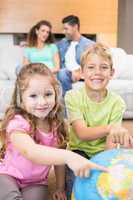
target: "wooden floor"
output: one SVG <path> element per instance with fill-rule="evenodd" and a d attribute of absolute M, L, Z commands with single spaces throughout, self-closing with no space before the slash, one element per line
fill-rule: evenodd
<path fill-rule="evenodd" d="M 52 193 L 55 189 L 55 177 L 53 171 L 54 170 L 51 170 L 49 178 L 49 193 L 50 191 L 49 199 L 47 200 L 52 200 L 52 198 L 50 197 Z M 123 126 L 127 128 L 132 135 L 133 135 L 133 120 L 124 120 L 123 122 Z"/>
<path fill-rule="evenodd" d="M 123 120 L 123 126 L 127 128 L 133 136 L 133 120 Z"/>

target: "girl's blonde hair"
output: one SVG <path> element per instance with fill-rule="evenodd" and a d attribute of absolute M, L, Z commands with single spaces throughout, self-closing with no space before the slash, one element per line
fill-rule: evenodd
<path fill-rule="evenodd" d="M 113 64 L 112 57 L 110 51 L 109 53 L 109 48 L 105 45 L 101 43 L 95 43 L 95 44 L 85 50 L 81 57 L 81 65 L 82 69 L 83 69 L 87 62 L 87 60 L 89 55 L 93 55 L 95 54 L 104 58 L 104 59 L 108 60 L 109 64 L 112 70 Z"/>
<path fill-rule="evenodd" d="M 64 111 L 63 107 L 64 107 L 63 103 L 62 96 L 61 88 L 59 83 L 51 71 L 43 64 L 39 63 L 35 63 L 33 64 L 29 64 L 23 67 L 17 77 L 11 103 L 9 107 L 5 113 L 5 116 L 2 122 L 1 129 L 1 138 L 5 145 L 6 132 L 6 128 L 10 120 L 13 119 L 16 114 L 20 114 L 21 115 L 30 123 L 32 132 L 28 133 L 29 134 L 34 134 L 34 133 L 36 129 L 36 117 L 25 111 L 21 106 L 23 92 L 27 89 L 29 81 L 32 76 L 37 75 L 37 74 L 45 77 L 49 77 L 50 82 L 53 87 L 55 91 L 55 105 L 52 111 L 48 114 L 47 119 L 49 124 L 51 128 L 51 130 L 56 130 L 56 131 L 58 135 L 58 145 L 64 147 L 66 143 L 66 133 L 64 119 Z"/>

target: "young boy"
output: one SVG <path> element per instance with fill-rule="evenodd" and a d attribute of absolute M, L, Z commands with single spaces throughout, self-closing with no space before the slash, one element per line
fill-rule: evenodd
<path fill-rule="evenodd" d="M 111 56 L 108 49 L 101 44 L 96 44 L 86 50 L 82 56 L 81 61 L 81 66 L 84 79 L 84 85 L 80 89 L 68 91 L 65 97 L 66 108 L 67 107 L 68 118 L 70 122 L 69 139 L 68 148 L 73 151 L 78 153 L 89 159 L 94 155 L 102 151 L 106 148 L 116 147 L 116 144 L 119 143 L 127 147 L 133 144 L 133 139 L 129 134 L 127 130 L 120 125 L 122 120 L 123 114 L 125 110 L 125 104 L 122 98 L 118 95 L 114 93 L 107 90 L 107 86 L 109 81 L 112 77 L 114 73 L 114 69 L 112 67 L 112 61 Z M 70 170 L 67 167 L 66 174 L 66 188 L 68 196 L 68 200 L 70 199 L 71 193 L 74 177 Z M 106 137 L 108 138 L 106 143 Z"/>

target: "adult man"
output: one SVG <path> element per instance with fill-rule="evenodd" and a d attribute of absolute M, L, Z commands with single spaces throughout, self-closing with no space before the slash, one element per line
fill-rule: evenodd
<path fill-rule="evenodd" d="M 94 44 L 94 43 L 92 40 L 88 39 L 80 34 L 80 21 L 78 17 L 73 15 L 70 15 L 62 19 L 63 27 L 63 31 L 65 35 L 65 38 L 58 42 L 57 45 L 59 49 L 60 56 L 61 62 L 61 69 L 58 74 L 58 78 L 61 83 L 63 90 L 63 95 L 65 95 L 66 91 L 70 90 L 72 87 L 72 83 L 77 81 L 81 79 L 81 78 L 80 57 L 83 51 L 88 47 Z"/>

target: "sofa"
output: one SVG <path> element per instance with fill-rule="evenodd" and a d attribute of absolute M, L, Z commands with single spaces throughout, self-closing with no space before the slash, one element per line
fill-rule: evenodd
<path fill-rule="evenodd" d="M 133 65 L 133 55 L 128 55 L 123 49 L 119 48 L 110 48 L 110 51 L 112 55 L 113 61 L 113 65 L 115 69 L 115 73 L 114 77 L 110 82 L 108 88 L 111 90 L 116 92 L 122 96 L 126 103 L 127 107 L 124 117 L 125 119 L 129 119 L 133 118 Z M 23 51 L 24 49 L 21 47 L 11 45 L 13 46 L 4 46 L 0 47 L 0 53 L 1 51 L 0 58 L 0 119 L 2 119 L 4 115 L 4 113 L 10 102 L 13 91 L 16 78 L 16 68 L 21 65 L 22 65 Z M 78 89 L 76 88 L 80 87 L 81 83 L 75 83 L 77 84 L 73 84 L 73 88 Z"/>
<path fill-rule="evenodd" d="M 124 114 L 124 118 L 127 119 L 132 119 L 133 117 L 133 55 L 130 55 L 126 53 L 123 49 L 119 48 L 110 48 L 110 51 L 112 55 L 113 61 L 113 66 L 115 70 L 115 73 L 113 78 L 109 83 L 108 88 L 113 91 L 119 94 L 124 100 L 126 104 L 126 111 Z"/>
<path fill-rule="evenodd" d="M 2 119 L 4 115 L 4 113 L 8 106 L 10 102 L 12 95 L 15 83 L 16 77 L 16 68 L 21 65 L 22 65 L 23 51 L 24 49 L 18 46 L 8 45 L 4 45 L 0 47 L 0 84 L 0 119 Z"/>

